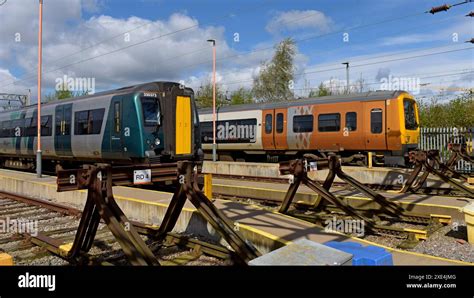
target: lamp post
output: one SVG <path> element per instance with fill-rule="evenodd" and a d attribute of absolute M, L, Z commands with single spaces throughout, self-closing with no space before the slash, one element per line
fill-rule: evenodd
<path fill-rule="evenodd" d="M 216 41 L 213 39 L 206 40 L 212 43 L 213 51 L 213 143 L 212 150 L 213 162 L 217 161 L 216 148 L 216 45 Z"/>
<path fill-rule="evenodd" d="M 349 62 L 345 62 L 341 64 L 346 65 L 346 94 L 349 94 L 350 90 L 349 89 Z"/>
<path fill-rule="evenodd" d="M 41 157 L 42 159 L 41 142 L 41 86 L 42 64 L 42 16 L 43 0 L 39 0 L 39 21 L 38 44 L 38 97 L 37 102 L 38 100 L 37 106 L 38 104 L 37 113 L 37 141 L 36 164 L 36 169 L 37 177 L 40 178 L 42 177 L 42 162 Z"/>

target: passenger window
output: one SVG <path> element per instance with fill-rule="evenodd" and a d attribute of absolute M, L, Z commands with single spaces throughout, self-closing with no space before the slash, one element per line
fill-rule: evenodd
<path fill-rule="evenodd" d="M 357 127 L 357 113 L 355 112 L 349 112 L 347 113 L 346 114 L 346 120 L 345 118 L 346 124 L 346 128 L 350 131 L 356 131 Z"/>
<path fill-rule="evenodd" d="M 41 136 L 51 136 L 52 134 L 52 116 L 50 115 L 44 115 L 46 116 L 41 116 Z M 35 130 L 37 126 L 37 124 L 36 123 L 35 126 Z"/>
<path fill-rule="evenodd" d="M 120 116 L 120 102 L 115 102 L 114 105 L 114 125 L 115 131 L 116 133 L 120 133 L 121 129 Z"/>
<path fill-rule="evenodd" d="M 282 133 L 284 129 L 284 117 L 283 113 L 278 113 L 276 117 L 276 132 L 278 133 Z"/>
<path fill-rule="evenodd" d="M 90 110 L 75 112 L 75 135 L 100 134 L 105 109 L 100 109 Z"/>
<path fill-rule="evenodd" d="M 272 114 L 266 114 L 265 119 L 265 132 L 266 134 L 270 134 L 272 131 L 272 125 L 273 127 L 272 118 Z"/>
<path fill-rule="evenodd" d="M 293 117 L 293 132 L 298 133 L 308 132 L 312 132 L 313 130 L 313 122 L 314 118 L 313 115 L 298 115 Z"/>
<path fill-rule="evenodd" d="M 336 113 L 332 114 L 320 114 L 318 117 L 318 130 L 321 132 L 332 132 L 339 131 L 340 129 L 340 115 L 339 113 Z"/>
<path fill-rule="evenodd" d="M 372 109 L 370 118 L 371 120 L 371 133 L 375 133 L 374 134 L 378 133 L 382 133 L 383 123 L 383 118 L 382 114 L 383 110 L 378 108 L 376 109 Z"/>

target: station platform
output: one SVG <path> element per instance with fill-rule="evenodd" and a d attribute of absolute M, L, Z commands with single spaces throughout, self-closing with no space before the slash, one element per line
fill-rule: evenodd
<path fill-rule="evenodd" d="M 455 219 L 463 219 L 464 215 L 461 209 L 474 200 L 470 198 L 460 197 L 451 197 L 435 195 L 427 195 L 407 193 L 403 194 L 389 191 L 376 191 L 388 199 L 398 203 L 406 210 L 411 212 L 448 215 Z M 213 193 L 221 195 L 271 201 L 282 202 L 290 184 L 272 182 L 250 181 L 239 179 L 213 178 Z M 349 190 L 342 187 L 332 187 L 330 192 L 335 195 L 344 198 L 350 206 L 361 209 L 368 208 L 374 209 L 378 207 L 376 203 L 359 192 L 355 190 Z M 311 205 L 315 204 L 319 198 L 317 194 L 304 185 L 301 185 L 293 201 Z"/>
<path fill-rule="evenodd" d="M 320 243 L 331 241 L 351 241 L 360 243 L 364 245 L 368 244 L 382 246 L 368 241 L 335 233 L 326 233 L 323 229 L 308 222 L 267 210 L 254 205 L 246 204 L 223 200 L 214 200 L 215 205 L 227 216 L 235 222 L 235 227 L 263 253 L 268 252 L 288 244 L 297 239 L 304 238 Z M 0 170 L 0 191 L 62 203 L 66 203 L 77 208 L 82 208 L 86 202 L 87 191 L 83 190 L 58 193 L 56 189 L 56 178 L 52 177 L 37 178 L 35 174 L 6 170 Z M 114 195 L 117 202 L 130 220 L 135 220 L 152 225 L 159 225 L 163 218 L 172 195 L 168 193 L 137 188 L 121 187 L 114 187 Z M 187 203 L 179 219 L 174 231 L 198 235 L 206 239 L 218 241 L 223 241 L 210 225 L 199 215 L 191 204 Z M 457 261 L 384 247 L 393 254 L 393 265 L 474 265 L 470 263 Z"/>
<path fill-rule="evenodd" d="M 284 178 L 288 178 L 288 175 L 279 175 L 279 163 L 264 163 L 242 162 L 225 162 L 221 161 L 217 162 L 208 161 L 204 161 L 202 171 L 203 173 L 225 175 L 251 177 Z M 343 166 L 343 171 L 350 176 L 364 184 L 402 186 L 411 174 L 412 169 L 384 167 L 374 167 L 370 168 L 358 166 Z M 451 186 L 435 176 L 429 175 L 426 181 L 424 187 L 441 188 L 451 188 Z M 308 172 L 308 178 L 319 181 L 324 181 L 328 173 L 327 169 L 317 170 Z M 343 182 L 337 176 L 334 182 Z"/>

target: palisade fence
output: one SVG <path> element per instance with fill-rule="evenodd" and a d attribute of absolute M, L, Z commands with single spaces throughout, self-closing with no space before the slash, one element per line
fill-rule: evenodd
<path fill-rule="evenodd" d="M 440 153 L 441 162 L 446 162 L 450 156 L 450 152 L 448 149 L 448 143 L 463 143 L 467 144 L 467 150 L 469 154 L 473 155 L 473 150 L 474 128 L 439 127 L 431 128 L 428 127 L 420 129 L 419 149 L 424 150 L 437 149 Z M 465 173 L 474 173 L 474 165 L 461 159 L 454 168 L 458 171 Z"/>

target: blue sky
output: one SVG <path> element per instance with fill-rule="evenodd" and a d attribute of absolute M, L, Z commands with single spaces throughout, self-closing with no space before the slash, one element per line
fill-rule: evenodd
<path fill-rule="evenodd" d="M 418 93 L 428 95 L 437 94 L 442 87 L 461 88 L 472 88 L 474 58 L 472 49 L 457 51 L 473 45 L 463 42 L 474 37 L 473 20 L 465 15 L 474 9 L 472 2 L 434 15 L 422 13 L 445 2 L 400 0 L 394 1 L 319 0 L 315 1 L 261 1 L 240 0 L 224 1 L 202 0 L 195 1 L 145 0 L 128 1 L 124 0 L 44 0 L 45 19 L 44 24 L 44 92 L 52 92 L 57 79 L 65 76 L 95 78 L 97 91 L 153 80 L 181 80 L 195 89 L 209 80 L 210 49 L 206 39 L 216 38 L 218 46 L 218 79 L 224 89 L 232 91 L 240 87 L 251 87 L 252 77 L 258 73 L 261 61 L 269 61 L 273 53 L 272 46 L 283 38 L 292 37 L 297 43 L 298 53 L 295 60 L 295 94 L 302 96 L 321 82 L 339 88 L 345 78 L 345 71 L 340 62 L 351 62 L 351 84 L 356 85 L 355 79 L 363 78 L 367 88 L 378 89 L 380 78 L 389 76 L 417 78 L 428 87 Z M 0 30 L 0 92 L 23 92 L 27 89 L 36 89 L 35 75 L 37 43 L 37 0 L 8 0 L 0 9 L 0 17 L 3 21 Z M 145 40 L 161 34 L 171 35 L 149 41 Z M 21 43 L 13 40 L 16 33 L 21 33 Z M 59 61 L 56 59 L 76 52 L 80 53 Z M 128 32 L 130 40 L 124 41 L 121 35 Z M 435 55 L 428 55 L 439 51 L 454 51 Z M 401 59 L 417 55 L 421 57 L 414 59 Z M 239 34 L 239 42 L 234 41 L 235 33 Z M 349 40 L 342 40 L 346 33 Z"/>

